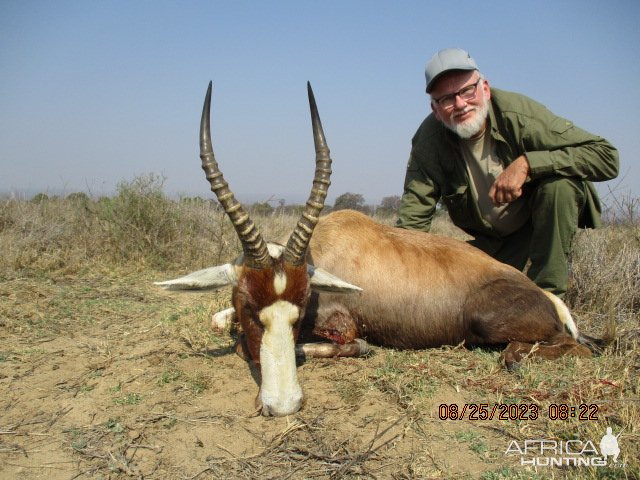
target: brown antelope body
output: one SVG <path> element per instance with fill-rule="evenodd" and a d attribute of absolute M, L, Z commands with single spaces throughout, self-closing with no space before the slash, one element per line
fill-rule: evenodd
<path fill-rule="evenodd" d="M 589 349 L 577 343 L 578 331 L 567 308 L 561 300 L 536 286 L 526 275 L 462 241 L 427 233 L 400 229 L 379 224 L 361 213 L 352 211 L 337 211 L 320 219 L 310 243 L 308 261 L 363 289 L 361 293 L 340 297 L 324 293 L 313 299 L 307 311 L 307 320 L 315 322 L 315 333 L 338 342 L 349 342 L 356 335 L 380 345 L 401 348 L 423 348 L 464 343 L 468 346 L 508 346 L 502 355 L 507 366 L 513 366 L 534 349 L 537 356 L 555 358 L 563 354 L 590 355 Z"/>
<path fill-rule="evenodd" d="M 312 92 L 308 85 L 316 158 L 316 172 L 310 196 L 303 213 L 286 245 L 267 244 L 229 188 L 214 158 L 209 127 L 210 83 L 203 110 L 200 135 L 202 165 L 212 189 L 233 223 L 243 247 L 243 254 L 235 262 L 202 270 L 177 279 L 157 283 L 168 288 L 218 288 L 232 284 L 232 307 L 214 316 L 214 322 L 237 321 L 242 329 L 242 349 L 260 369 L 261 379 L 257 402 L 264 415 L 286 415 L 296 412 L 302 404 L 302 392 L 296 375 L 295 344 L 303 321 L 315 323 L 314 333 L 333 341 L 333 345 L 307 345 L 302 350 L 308 355 L 358 355 L 367 349 L 362 337 L 384 346 L 420 348 L 460 344 L 483 346 L 507 345 L 503 358 L 509 367 L 529 353 L 552 359 L 562 354 L 589 355 L 589 350 L 576 342 L 578 332 L 564 303 L 556 297 L 541 290 L 520 272 L 497 261 L 463 242 L 435 235 L 386 227 L 357 212 L 340 211 L 319 219 L 329 184 L 331 161 Z"/>

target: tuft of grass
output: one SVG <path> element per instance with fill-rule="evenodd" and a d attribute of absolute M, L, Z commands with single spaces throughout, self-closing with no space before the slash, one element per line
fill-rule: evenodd
<path fill-rule="evenodd" d="M 121 433 L 125 431 L 125 428 L 119 420 L 120 419 L 114 418 L 109 418 L 105 424 L 105 427 L 110 431 L 114 433 Z"/>
<path fill-rule="evenodd" d="M 157 380 L 157 384 L 162 387 L 170 384 L 175 385 L 174 390 L 185 390 L 193 394 L 201 394 L 210 387 L 210 380 L 207 375 L 199 371 L 193 372 L 185 372 L 174 367 L 170 367 L 162 372 Z"/>
<path fill-rule="evenodd" d="M 182 371 L 174 368 L 170 368 L 170 369 L 163 371 L 157 381 L 158 385 L 163 386 L 174 382 L 181 378 L 185 374 Z"/>
<path fill-rule="evenodd" d="M 210 326 L 212 315 L 222 309 L 227 307 L 228 298 L 223 298 L 214 294 L 213 300 L 206 303 L 200 303 L 194 306 L 187 307 L 178 312 L 175 317 L 171 317 L 168 326 L 175 333 L 173 334 L 182 339 L 194 352 L 201 352 L 213 347 L 221 347 L 229 344 L 230 337 L 226 336 L 222 336 L 217 332 L 212 330 Z M 211 300 L 212 295 L 207 291 L 207 300 Z"/>
<path fill-rule="evenodd" d="M 640 311 L 640 227 L 636 225 L 610 226 L 597 230 L 584 230 L 577 235 L 572 253 L 570 287 L 567 296 L 567 301 L 573 309 L 579 312 L 588 312 L 592 315 L 599 317 L 599 321 L 606 327 L 615 329 L 609 333 L 614 335 L 621 316 Z"/>
<path fill-rule="evenodd" d="M 204 374 L 200 372 L 196 372 L 193 374 L 188 376 L 187 380 L 187 384 L 190 390 L 194 394 L 198 394 L 202 393 L 209 388 L 209 378 Z"/>
<path fill-rule="evenodd" d="M 114 398 L 113 402 L 117 405 L 137 405 L 141 403 L 143 396 L 137 393 L 128 393 L 126 395 Z"/>
<path fill-rule="evenodd" d="M 483 473 L 480 477 L 481 480 L 546 480 L 549 478 L 546 474 L 524 471 L 520 469 L 506 468 L 502 468 L 498 470 Z"/>
<path fill-rule="evenodd" d="M 429 369 L 429 365 L 422 352 L 389 350 L 385 353 L 382 365 L 375 370 L 370 379 L 375 386 L 382 392 L 392 396 L 399 405 L 404 408 L 412 407 L 426 399 L 430 398 L 440 383 L 439 378 L 426 373 Z"/>
<path fill-rule="evenodd" d="M 463 432 L 457 432 L 455 435 L 456 440 L 460 442 L 464 442 L 468 444 L 471 451 L 475 452 L 482 457 L 489 449 L 488 445 L 487 445 L 485 440 L 476 432 L 470 431 Z"/>

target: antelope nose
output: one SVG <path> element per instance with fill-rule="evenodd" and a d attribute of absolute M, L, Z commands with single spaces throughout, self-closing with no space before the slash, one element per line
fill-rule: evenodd
<path fill-rule="evenodd" d="M 263 416 L 269 416 L 280 417 L 294 414 L 300 410 L 302 406 L 302 397 L 297 398 L 291 398 L 284 402 L 279 402 L 272 404 L 263 404 L 261 412 Z"/>

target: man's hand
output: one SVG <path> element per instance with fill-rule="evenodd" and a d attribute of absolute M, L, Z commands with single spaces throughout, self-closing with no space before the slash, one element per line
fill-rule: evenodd
<path fill-rule="evenodd" d="M 489 195 L 493 203 L 497 206 L 513 202 L 522 195 L 522 188 L 529 173 L 529 165 L 525 155 L 521 155 L 504 170 L 497 178 L 489 191 Z"/>

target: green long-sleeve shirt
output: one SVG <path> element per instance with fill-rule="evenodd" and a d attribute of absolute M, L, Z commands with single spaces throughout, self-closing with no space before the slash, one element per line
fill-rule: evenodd
<path fill-rule="evenodd" d="M 572 177 L 586 181 L 587 193 L 582 226 L 591 227 L 599 226 L 601 209 L 597 193 L 591 182 L 603 181 L 615 178 L 618 174 L 619 166 L 618 152 L 608 141 L 574 126 L 572 122 L 555 115 L 542 105 L 525 96 L 491 88 L 491 107 L 489 111 L 490 133 L 495 141 L 497 155 L 505 168 L 522 154 L 526 154 L 530 169 L 529 177 L 523 188 L 523 195 L 527 195 L 527 186 L 537 180 L 552 176 Z M 454 224 L 471 234 L 499 236 L 482 216 L 470 189 L 470 181 L 461 151 L 460 139 L 431 114 L 421 124 L 412 140 L 412 148 L 408 164 L 397 226 L 401 227 L 428 231 L 439 200 L 445 205 Z"/>

